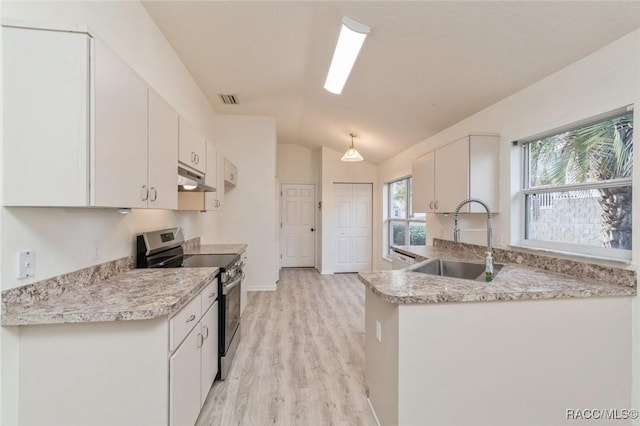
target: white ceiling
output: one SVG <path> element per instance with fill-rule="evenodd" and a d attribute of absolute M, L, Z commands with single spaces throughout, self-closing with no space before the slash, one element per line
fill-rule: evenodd
<path fill-rule="evenodd" d="M 382 1 L 377 2 L 271 1 L 248 2 L 238 1 L 193 2 L 189 1 L 145 1 L 144 5 L 193 76 L 217 112 L 224 114 L 267 115 L 276 117 L 278 142 L 298 144 L 311 148 L 322 145 L 344 152 L 349 144 L 349 132 L 357 133 L 356 146 L 368 162 L 379 163 L 474 113 L 581 58 L 640 26 L 640 1 L 529 2 L 525 1 L 495 2 L 471 1 L 419 2 Z M 349 16 L 372 27 L 341 96 L 324 91 L 323 85 L 337 39 L 342 16 Z M 221 93 L 238 95 L 240 105 L 223 105 L 217 96 Z"/>

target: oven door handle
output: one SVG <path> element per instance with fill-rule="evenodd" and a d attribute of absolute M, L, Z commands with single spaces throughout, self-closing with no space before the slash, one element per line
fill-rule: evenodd
<path fill-rule="evenodd" d="M 245 277 L 244 271 L 241 276 L 235 280 L 230 283 L 223 286 L 222 293 L 223 295 L 227 295 L 232 289 L 241 283 L 241 282 Z"/>

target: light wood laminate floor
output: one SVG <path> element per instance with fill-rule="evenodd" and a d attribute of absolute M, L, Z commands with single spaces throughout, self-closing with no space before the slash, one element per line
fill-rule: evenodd
<path fill-rule="evenodd" d="M 366 401 L 364 374 L 364 298 L 365 288 L 358 280 L 356 274 L 322 275 L 311 269 L 283 269 L 276 292 L 250 292 L 247 306 L 241 320 L 242 337 L 228 377 L 224 382 L 217 381 L 210 392 L 196 425 L 377 425 Z"/>

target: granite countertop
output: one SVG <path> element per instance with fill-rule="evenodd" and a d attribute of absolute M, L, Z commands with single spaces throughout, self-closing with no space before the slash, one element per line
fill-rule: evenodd
<path fill-rule="evenodd" d="M 245 252 L 247 248 L 247 244 L 208 244 L 206 245 L 200 245 L 193 247 L 185 247 L 185 254 L 191 255 L 192 254 L 241 254 Z"/>
<path fill-rule="evenodd" d="M 398 304 L 420 304 L 458 302 L 471 302 L 585 297 L 622 296 L 636 296 L 635 272 L 626 270 L 611 271 L 607 268 L 588 269 L 593 265 L 585 265 L 585 277 L 571 275 L 521 264 L 502 261 L 497 257 L 496 262 L 505 265 L 490 283 L 484 282 L 437 276 L 411 271 L 412 266 L 403 270 L 363 272 L 359 273 L 359 279 L 375 294 L 387 302 Z M 394 247 L 394 249 L 406 254 L 416 256 L 417 260 L 438 258 L 483 263 L 484 259 L 473 251 L 463 251 L 445 247 L 425 246 L 411 247 Z M 554 263 L 562 262 L 555 259 L 548 260 L 551 265 L 544 265 L 544 260 L 537 259 L 541 266 L 563 269 Z M 569 262 L 566 267 L 573 266 L 576 271 L 581 269 L 574 266 L 576 262 Z M 523 257 L 533 257 L 524 254 L 513 258 L 517 261 Z M 499 252 L 500 256 L 508 256 Z"/>
<path fill-rule="evenodd" d="M 133 269 L 117 275 L 107 280 L 45 296 L 34 297 L 26 292 L 15 291 L 3 292 L 2 309 L 2 326 L 20 325 L 93 322 L 131 320 L 139 320 L 170 316 L 176 313 L 215 278 L 219 268 L 205 268 Z"/>

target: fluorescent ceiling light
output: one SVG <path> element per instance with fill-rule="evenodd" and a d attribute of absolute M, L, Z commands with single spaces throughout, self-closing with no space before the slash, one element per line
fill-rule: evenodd
<path fill-rule="evenodd" d="M 341 94 L 344 86 L 366 37 L 370 31 L 370 27 L 347 17 L 343 17 L 342 22 L 342 27 L 324 87 L 328 91 L 335 94 Z"/>

